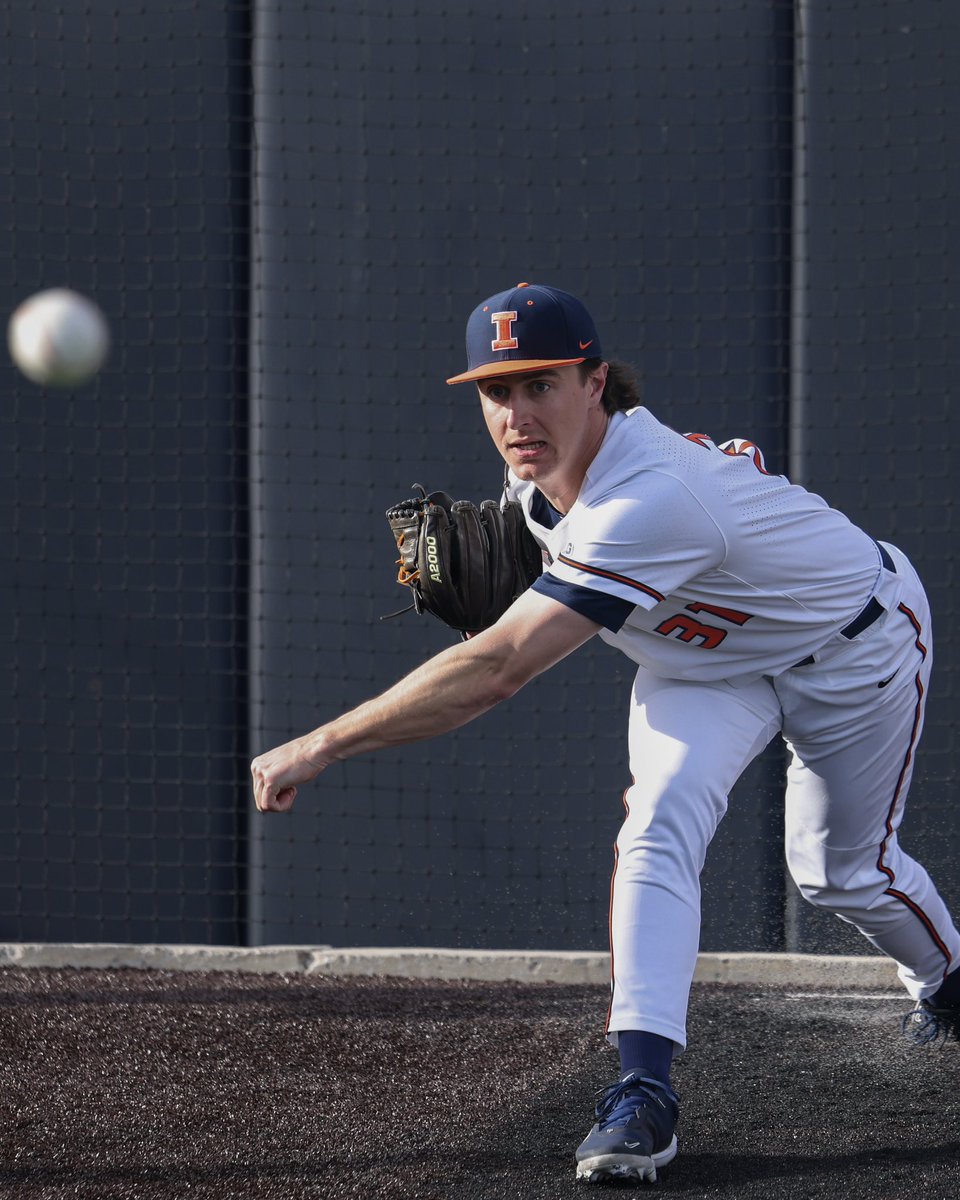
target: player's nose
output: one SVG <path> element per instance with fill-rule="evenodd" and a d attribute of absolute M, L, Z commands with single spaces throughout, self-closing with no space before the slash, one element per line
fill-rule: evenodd
<path fill-rule="evenodd" d="M 523 397 L 518 395 L 509 399 L 503 409 L 507 428 L 511 430 L 520 430 L 529 425 L 531 418 L 531 411 L 529 405 L 525 402 Z"/>

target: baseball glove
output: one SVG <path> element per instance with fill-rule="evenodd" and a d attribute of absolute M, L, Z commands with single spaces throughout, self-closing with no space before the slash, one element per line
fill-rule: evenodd
<path fill-rule="evenodd" d="M 527 529 L 519 503 L 484 500 L 478 508 L 470 501 L 454 501 L 443 491 L 428 493 L 421 484 L 414 485 L 421 495 L 403 501 L 387 510 L 386 517 L 400 554 L 397 581 L 411 590 L 416 613 L 429 612 L 464 635 L 478 632 L 494 624 L 519 595 L 543 572 L 541 550 Z"/>

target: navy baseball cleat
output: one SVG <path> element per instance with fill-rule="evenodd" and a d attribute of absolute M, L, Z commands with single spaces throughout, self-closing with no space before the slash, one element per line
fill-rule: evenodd
<path fill-rule="evenodd" d="M 677 1097 L 668 1085 L 634 1070 L 602 1091 L 595 1110 L 598 1121 L 576 1151 L 576 1178 L 593 1184 L 616 1180 L 656 1181 L 658 1168 L 670 1162 L 676 1156 L 677 1144 L 674 1129 L 679 1113 Z"/>
<path fill-rule="evenodd" d="M 924 1045 L 951 1040 L 960 1041 L 960 1004 L 948 1004 L 938 1005 L 934 999 L 926 999 L 918 1002 L 917 1006 L 903 1018 L 903 1034 L 917 1045 Z"/>

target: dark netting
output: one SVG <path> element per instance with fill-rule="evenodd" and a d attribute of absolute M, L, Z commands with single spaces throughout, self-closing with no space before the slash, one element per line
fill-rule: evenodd
<path fill-rule="evenodd" d="M 66 284 L 94 297 L 110 318 L 115 351 L 97 382 L 69 393 L 37 388 L 4 365 L 5 738 L 8 802 L 2 810 L 2 938 L 602 948 L 606 943 L 607 884 L 627 773 L 625 738 L 631 667 L 611 649 L 590 645 L 475 726 L 437 742 L 348 761 L 302 792 L 292 817 L 264 819 L 251 812 L 247 759 L 382 689 L 451 638 L 427 619 L 378 620 L 406 602 L 393 581 L 393 544 L 382 513 L 417 481 L 475 501 L 498 494 L 501 472 L 470 389 L 444 385 L 463 364 L 463 321 L 478 299 L 526 278 L 581 293 L 597 319 L 607 352 L 637 366 L 650 407 L 676 428 L 758 441 L 773 470 L 786 470 L 914 557 L 931 590 L 938 640 L 931 709 L 903 839 L 957 907 L 952 783 L 957 772 L 953 416 L 948 383 L 955 360 L 957 14 L 933 0 L 860 7 L 814 3 L 569 4 L 201 3 L 38 5 L 9 9 L 0 22 L 5 157 L 0 164 L 0 286 L 7 313 L 38 288 Z M 738 784 L 704 873 L 704 949 L 865 948 L 797 909 L 782 878 L 780 754 L 772 750 Z"/>
<path fill-rule="evenodd" d="M 5 151 L 0 168 L 0 290 L 5 314 L 38 289 L 65 285 L 94 297 L 109 319 L 114 344 L 109 362 L 96 382 L 70 392 L 27 384 L 4 356 L 2 421 L 4 662 L 8 681 L 3 703 L 5 791 L 0 839 L 3 935 L 9 939 L 230 941 L 243 935 L 246 846 L 242 800 L 246 751 L 248 518 L 247 412 L 250 43 L 243 10 L 227 4 L 173 3 L 126 6 L 95 2 L 16 4 L 0 17 L 0 90 Z"/>

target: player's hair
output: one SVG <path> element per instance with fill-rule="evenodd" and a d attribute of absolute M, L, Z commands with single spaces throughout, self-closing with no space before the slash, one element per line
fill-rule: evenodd
<path fill-rule="evenodd" d="M 602 400 L 604 410 L 609 414 L 630 409 L 638 406 L 642 403 L 639 383 L 633 368 L 625 362 L 615 360 L 608 362 L 608 372 Z M 586 360 L 579 365 L 580 377 L 583 382 L 596 370 L 603 360 L 595 357 Z"/>

